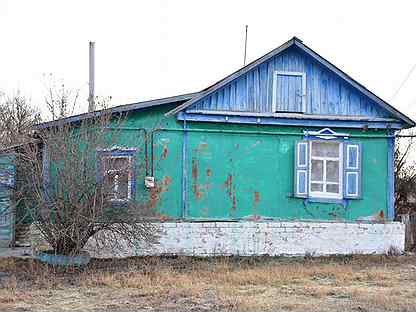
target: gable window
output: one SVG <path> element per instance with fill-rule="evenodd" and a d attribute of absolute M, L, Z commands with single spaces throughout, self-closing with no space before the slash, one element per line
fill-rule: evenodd
<path fill-rule="evenodd" d="M 273 89 L 272 108 L 273 112 L 281 112 L 304 113 L 306 112 L 306 74 L 301 72 L 293 72 L 275 71 L 273 78 Z"/>
<path fill-rule="evenodd" d="M 133 169 L 134 161 L 134 151 L 105 151 L 101 152 L 100 163 L 100 174 L 105 191 L 109 197 L 110 200 L 115 201 L 125 201 L 134 198 L 134 167 Z"/>
<path fill-rule="evenodd" d="M 328 199 L 357 199 L 361 198 L 361 167 L 362 149 L 360 143 L 356 143 L 338 140 L 327 136 L 323 139 L 316 137 L 312 139 L 296 142 L 295 156 L 294 196 L 303 198 Z M 336 137 L 337 133 L 332 133 L 334 137 Z"/>

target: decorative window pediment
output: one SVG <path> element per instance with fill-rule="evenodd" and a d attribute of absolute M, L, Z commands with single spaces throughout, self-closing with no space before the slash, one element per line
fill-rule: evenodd
<path fill-rule="evenodd" d="M 304 131 L 305 138 L 306 137 L 317 138 L 327 140 L 335 139 L 340 138 L 347 139 L 351 136 L 350 135 L 346 133 L 339 133 L 329 128 L 324 128 L 318 131 L 310 131 L 308 130 Z"/>

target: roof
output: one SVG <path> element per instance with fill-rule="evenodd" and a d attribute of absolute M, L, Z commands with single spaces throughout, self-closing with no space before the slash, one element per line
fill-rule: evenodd
<path fill-rule="evenodd" d="M 194 93 L 190 93 L 174 96 L 164 98 L 156 99 L 117 106 L 102 110 L 95 111 L 91 113 L 86 113 L 68 117 L 52 121 L 41 123 L 35 126 L 35 129 L 44 129 L 58 124 L 67 123 L 73 123 L 81 121 L 89 118 L 101 116 L 100 115 L 105 112 L 110 112 L 113 114 L 120 113 L 148 108 L 163 105 L 186 101 L 191 99 L 199 94 L 199 91 Z"/>
<path fill-rule="evenodd" d="M 8 153 L 12 151 L 14 151 L 20 147 L 24 146 L 28 144 L 36 143 L 40 143 L 40 141 L 36 139 L 33 139 L 20 143 L 9 146 L 8 147 L 0 148 L 0 154 L 4 154 Z"/>
<path fill-rule="evenodd" d="M 290 47 L 295 46 L 299 48 L 318 62 L 355 88 L 367 96 L 394 116 L 401 120 L 410 127 L 415 126 L 415 122 L 411 119 L 396 109 L 388 103 L 370 91 L 368 89 L 331 63 L 308 47 L 297 37 L 293 37 L 293 38 L 256 60 L 238 70 L 197 94 L 190 99 L 165 114 L 167 116 L 176 114 L 190 106 L 201 99 L 213 93 L 239 77 L 245 74 L 262 63 L 268 60 L 289 48 Z"/>

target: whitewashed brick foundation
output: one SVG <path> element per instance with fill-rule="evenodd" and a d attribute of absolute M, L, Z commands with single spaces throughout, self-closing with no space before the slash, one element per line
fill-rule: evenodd
<path fill-rule="evenodd" d="M 165 254 L 199 256 L 236 255 L 244 256 L 261 255 L 277 256 L 282 255 L 303 255 L 307 254 L 316 255 L 347 254 L 380 254 L 385 253 L 392 247 L 398 251 L 404 251 L 405 233 L 405 225 L 398 222 L 380 223 L 376 224 L 366 223 L 301 222 L 167 222 L 157 224 L 160 232 L 160 239 L 158 244 L 150 246 L 139 246 L 121 252 L 106 251 L 97 256 L 105 257 L 114 256 L 159 255 Z"/>

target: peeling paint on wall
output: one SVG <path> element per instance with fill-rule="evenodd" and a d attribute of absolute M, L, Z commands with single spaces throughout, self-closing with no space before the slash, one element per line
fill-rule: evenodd
<path fill-rule="evenodd" d="M 159 243 L 155 245 L 139 245 L 133 249 L 127 247 L 122 256 L 170 254 L 174 255 L 205 256 L 231 255 L 248 256 L 256 256 L 303 255 L 308 254 L 323 255 L 346 254 L 384 254 L 392 247 L 400 251 L 404 251 L 405 225 L 398 222 L 382 224 L 366 224 L 331 222 L 260 222 L 246 221 L 244 222 L 185 222 L 181 223 L 169 222 L 156 224 L 160 231 L 161 235 Z M 120 256 L 116 251 L 107 251 L 107 254 L 97 256 Z"/>
<path fill-rule="evenodd" d="M 198 128 L 202 131 L 188 133 L 188 143 L 186 159 L 187 163 L 183 164 L 183 131 L 158 131 L 154 136 L 155 180 L 158 184 L 155 190 L 137 187 L 137 198 L 150 197 L 153 206 L 159 213 L 176 218 L 228 220 L 233 219 L 243 219 L 254 215 L 269 219 L 297 220 L 301 219 L 328 220 L 355 220 L 377 215 L 371 219 L 380 221 L 386 219 L 387 207 L 387 164 L 387 152 L 388 142 L 386 138 L 354 138 L 353 134 L 362 134 L 362 130 L 342 129 L 338 131 L 351 133 L 350 142 L 363 144 L 363 197 L 359 200 L 349 200 L 345 203 L 327 202 L 323 203 L 311 202 L 305 206 L 302 199 L 293 198 L 293 175 L 294 145 L 301 137 L 294 135 L 271 135 L 255 134 L 260 126 L 196 123 L 191 123 L 189 128 Z M 146 126 L 155 124 L 154 120 L 146 119 L 145 114 L 136 113 L 129 115 L 128 121 L 131 125 Z M 303 133 L 304 127 L 273 127 L 261 126 L 261 131 Z M 182 129 L 182 124 L 173 117 L 165 121 L 166 128 Z M 134 147 L 135 142 L 131 137 L 131 131 L 123 135 L 123 146 Z M 253 133 L 236 134 L 203 132 L 204 129 L 211 130 L 224 130 L 228 131 L 239 130 Z M 173 177 L 168 190 L 160 187 L 165 176 Z M 385 135 L 385 130 L 369 130 L 365 134 Z M 185 209 L 183 199 L 187 199 Z M 185 179 L 186 189 L 182 188 Z M 385 218 L 379 215 L 382 210 Z M 255 192 L 259 192 L 258 201 Z M 143 185 L 142 180 L 136 184 Z M 152 118 L 158 117 L 156 112 Z"/>

